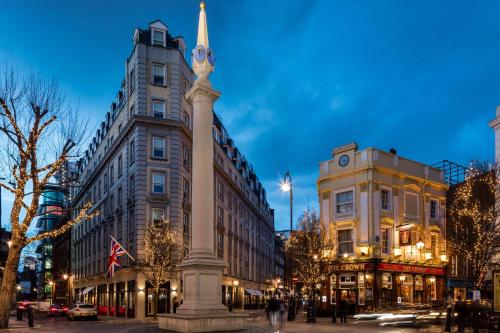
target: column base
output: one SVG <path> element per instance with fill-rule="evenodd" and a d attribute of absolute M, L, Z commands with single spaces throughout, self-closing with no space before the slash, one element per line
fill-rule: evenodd
<path fill-rule="evenodd" d="M 207 314 L 199 313 L 196 315 L 170 314 L 158 314 L 159 321 L 158 326 L 161 329 L 170 330 L 180 332 L 207 332 L 230 331 L 236 331 L 245 330 L 247 327 L 247 315 L 241 314 Z"/>

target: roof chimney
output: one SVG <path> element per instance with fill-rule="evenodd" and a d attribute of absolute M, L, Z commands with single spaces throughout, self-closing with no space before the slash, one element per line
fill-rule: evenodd
<path fill-rule="evenodd" d="M 390 148 L 389 152 L 394 155 L 398 154 L 397 153 L 397 150 L 394 148 Z"/>

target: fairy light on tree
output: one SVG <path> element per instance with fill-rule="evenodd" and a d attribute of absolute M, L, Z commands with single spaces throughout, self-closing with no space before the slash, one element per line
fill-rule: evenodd
<path fill-rule="evenodd" d="M 75 153 L 86 132 L 86 123 L 78 120 L 77 111 L 67 104 L 54 81 L 46 81 L 35 75 L 20 80 L 14 70 L 7 68 L 0 75 L 0 171 L 5 181 L 0 181 L 0 186 L 12 194 L 14 198 L 10 214 L 12 233 L 7 261 L 4 270 L 0 293 L 0 328 L 7 328 L 11 303 L 11 296 L 15 291 L 16 273 L 21 252 L 24 247 L 35 241 L 58 236 L 67 231 L 74 225 L 82 221 L 92 219 L 99 211 L 91 211 L 92 205 L 90 201 L 73 213 L 73 218 L 65 224 L 51 231 L 47 231 L 31 237 L 27 234 L 28 229 L 37 216 L 41 196 L 46 185 L 61 169 L 70 156 Z"/>
<path fill-rule="evenodd" d="M 154 316 L 156 320 L 160 286 L 175 278 L 175 269 L 181 258 L 180 256 L 181 246 L 177 234 L 172 228 L 168 220 L 164 219 L 154 224 L 151 223 L 147 226 L 145 238 L 144 262 L 140 264 L 139 274 L 143 276 L 145 280 L 151 284 L 155 290 L 154 303 Z"/>
<path fill-rule="evenodd" d="M 491 266 L 500 240 L 500 228 L 497 222 L 497 214 L 496 199 L 499 194 L 498 170 L 497 165 L 476 161 L 471 163 L 465 181 L 450 189 L 448 194 L 447 215 L 448 222 L 447 239 L 450 246 L 456 256 L 467 260 L 463 263 L 467 265 L 468 279 L 479 291 L 483 286 L 487 272 Z"/>
<path fill-rule="evenodd" d="M 334 237 L 330 237 L 327 226 L 321 221 L 317 213 L 313 210 L 306 210 L 300 218 L 297 230 L 291 232 L 290 236 L 285 245 L 285 252 L 287 259 L 291 264 L 291 273 L 296 275 L 299 281 L 303 283 L 306 291 L 313 298 L 317 285 L 329 277 L 331 263 L 336 257 L 336 244 Z"/>

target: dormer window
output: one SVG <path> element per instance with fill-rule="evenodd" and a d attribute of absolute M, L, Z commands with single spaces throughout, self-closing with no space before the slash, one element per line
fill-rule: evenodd
<path fill-rule="evenodd" d="M 153 29 L 152 32 L 152 44 L 158 46 L 165 46 L 165 31 Z"/>

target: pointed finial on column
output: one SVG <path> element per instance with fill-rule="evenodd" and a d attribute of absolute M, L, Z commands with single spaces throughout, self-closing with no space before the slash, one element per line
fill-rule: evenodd
<path fill-rule="evenodd" d="M 203 0 L 200 4 L 200 10 L 199 21 L 198 30 L 197 45 L 202 45 L 206 48 L 210 47 L 209 46 L 208 35 L 207 23 L 205 9 L 206 5 L 204 1 Z"/>
<path fill-rule="evenodd" d="M 192 64 L 194 72 L 196 73 L 199 79 L 206 80 L 211 72 L 213 72 L 215 64 L 215 58 L 213 52 L 209 47 L 207 21 L 205 9 L 206 5 L 203 0 L 200 4 L 200 9 L 197 40 L 197 45 L 193 51 Z"/>

